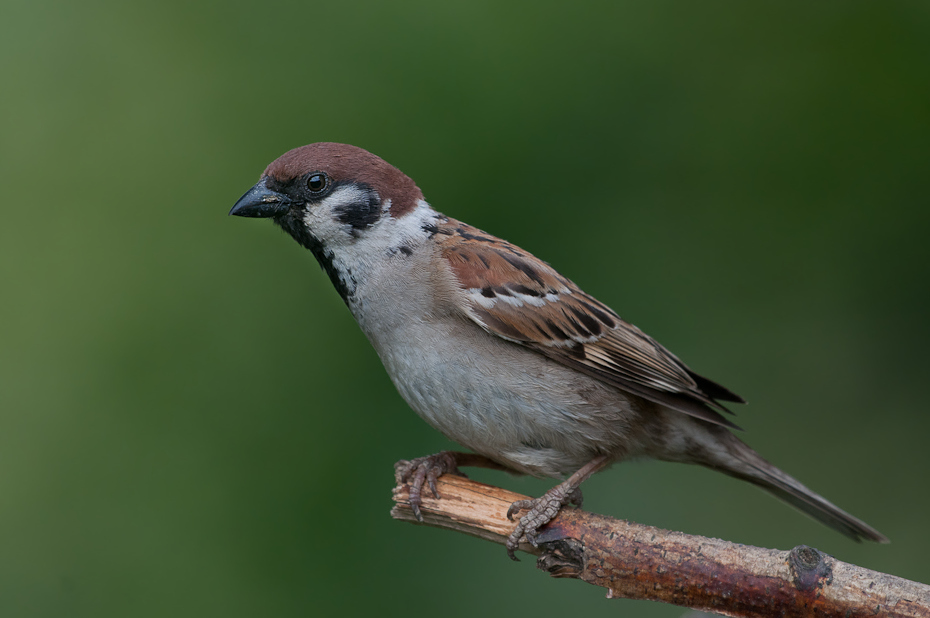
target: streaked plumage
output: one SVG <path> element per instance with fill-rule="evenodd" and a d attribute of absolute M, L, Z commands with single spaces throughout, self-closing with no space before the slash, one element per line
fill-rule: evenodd
<path fill-rule="evenodd" d="M 259 182 L 236 203 L 230 214 L 269 218 L 312 251 L 375 348 L 400 394 L 430 425 L 481 456 L 444 453 L 399 464 L 398 480 L 411 483 L 411 504 L 419 514 L 418 495 L 442 473 L 455 472 L 458 465 L 484 465 L 532 475 L 570 478 L 531 503 L 514 506 L 529 511 L 520 519 L 507 545 L 511 554 L 524 533 L 529 540 L 566 503 L 580 499 L 579 486 L 589 475 L 615 462 L 639 456 L 699 464 L 754 483 L 851 538 L 887 542 L 881 533 L 836 507 L 764 460 L 728 430 L 736 427 L 720 412 L 729 412 L 720 402 L 744 402 L 737 394 L 691 370 L 672 353 L 542 261 L 514 245 L 432 210 L 413 180 L 379 158 L 354 146 L 321 142 L 292 150 L 269 165 Z"/>

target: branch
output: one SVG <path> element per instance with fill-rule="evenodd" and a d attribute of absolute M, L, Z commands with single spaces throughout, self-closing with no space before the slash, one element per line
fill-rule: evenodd
<path fill-rule="evenodd" d="M 577 578 L 607 589 L 607 598 L 647 599 L 736 617 L 813 616 L 930 618 L 930 586 L 848 564 L 806 546 L 798 546 L 789 552 L 765 549 L 664 530 L 594 514 L 577 509 L 566 508 L 538 534 L 539 547 L 521 543 L 520 550 L 537 555 L 537 567 L 556 577 Z M 515 525 L 504 516 L 511 503 L 527 497 L 449 474 L 438 480 L 440 499 L 435 499 L 428 490 L 423 493 L 422 511 L 425 525 L 451 529 L 503 544 Z M 417 523 L 407 501 L 407 486 L 394 487 L 393 518 Z"/>

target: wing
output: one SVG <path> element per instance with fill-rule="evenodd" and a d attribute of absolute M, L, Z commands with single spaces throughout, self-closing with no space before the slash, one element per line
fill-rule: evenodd
<path fill-rule="evenodd" d="M 718 411 L 730 412 L 717 400 L 744 403 L 743 399 L 722 386 L 693 372 L 674 355 L 635 326 L 623 320 L 609 308 L 584 292 L 549 266 L 518 247 L 454 220 L 450 219 L 436 228 L 442 252 L 465 295 L 465 314 L 490 333 L 533 349 L 560 363 L 628 392 L 715 424 L 738 429 Z"/>

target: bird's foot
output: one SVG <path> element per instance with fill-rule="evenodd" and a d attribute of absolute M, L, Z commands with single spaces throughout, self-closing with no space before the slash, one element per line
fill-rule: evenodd
<path fill-rule="evenodd" d="M 513 560 L 519 561 L 514 553 L 520 543 L 521 537 L 525 536 L 527 541 L 535 547 L 539 528 L 549 523 L 566 504 L 573 504 L 581 508 L 583 501 L 581 488 L 570 479 L 547 491 L 543 496 L 533 499 L 517 501 L 511 504 L 507 512 L 507 518 L 512 521 L 518 511 L 524 510 L 529 511 L 520 518 L 516 526 L 506 542 L 507 555 Z"/>
<path fill-rule="evenodd" d="M 405 484 L 409 485 L 408 501 L 413 512 L 418 521 L 423 522 L 423 518 L 420 509 L 422 492 L 424 484 L 428 486 L 434 497 L 440 498 L 436 483 L 437 479 L 445 473 L 468 478 L 458 469 L 460 452 L 444 451 L 436 454 L 411 460 L 402 460 L 395 463 L 395 480 L 398 485 Z"/>

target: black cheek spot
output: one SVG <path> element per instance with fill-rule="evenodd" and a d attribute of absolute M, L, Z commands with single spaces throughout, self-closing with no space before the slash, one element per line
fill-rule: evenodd
<path fill-rule="evenodd" d="M 381 203 L 376 192 L 372 189 L 364 185 L 356 185 L 364 191 L 364 196 L 360 201 L 342 206 L 336 212 L 339 221 L 351 227 L 351 236 L 358 237 L 362 231 L 375 224 L 381 218 Z"/>
<path fill-rule="evenodd" d="M 406 246 L 400 246 L 397 250 L 405 256 L 409 256 L 412 255 L 413 251 L 410 247 Z"/>

